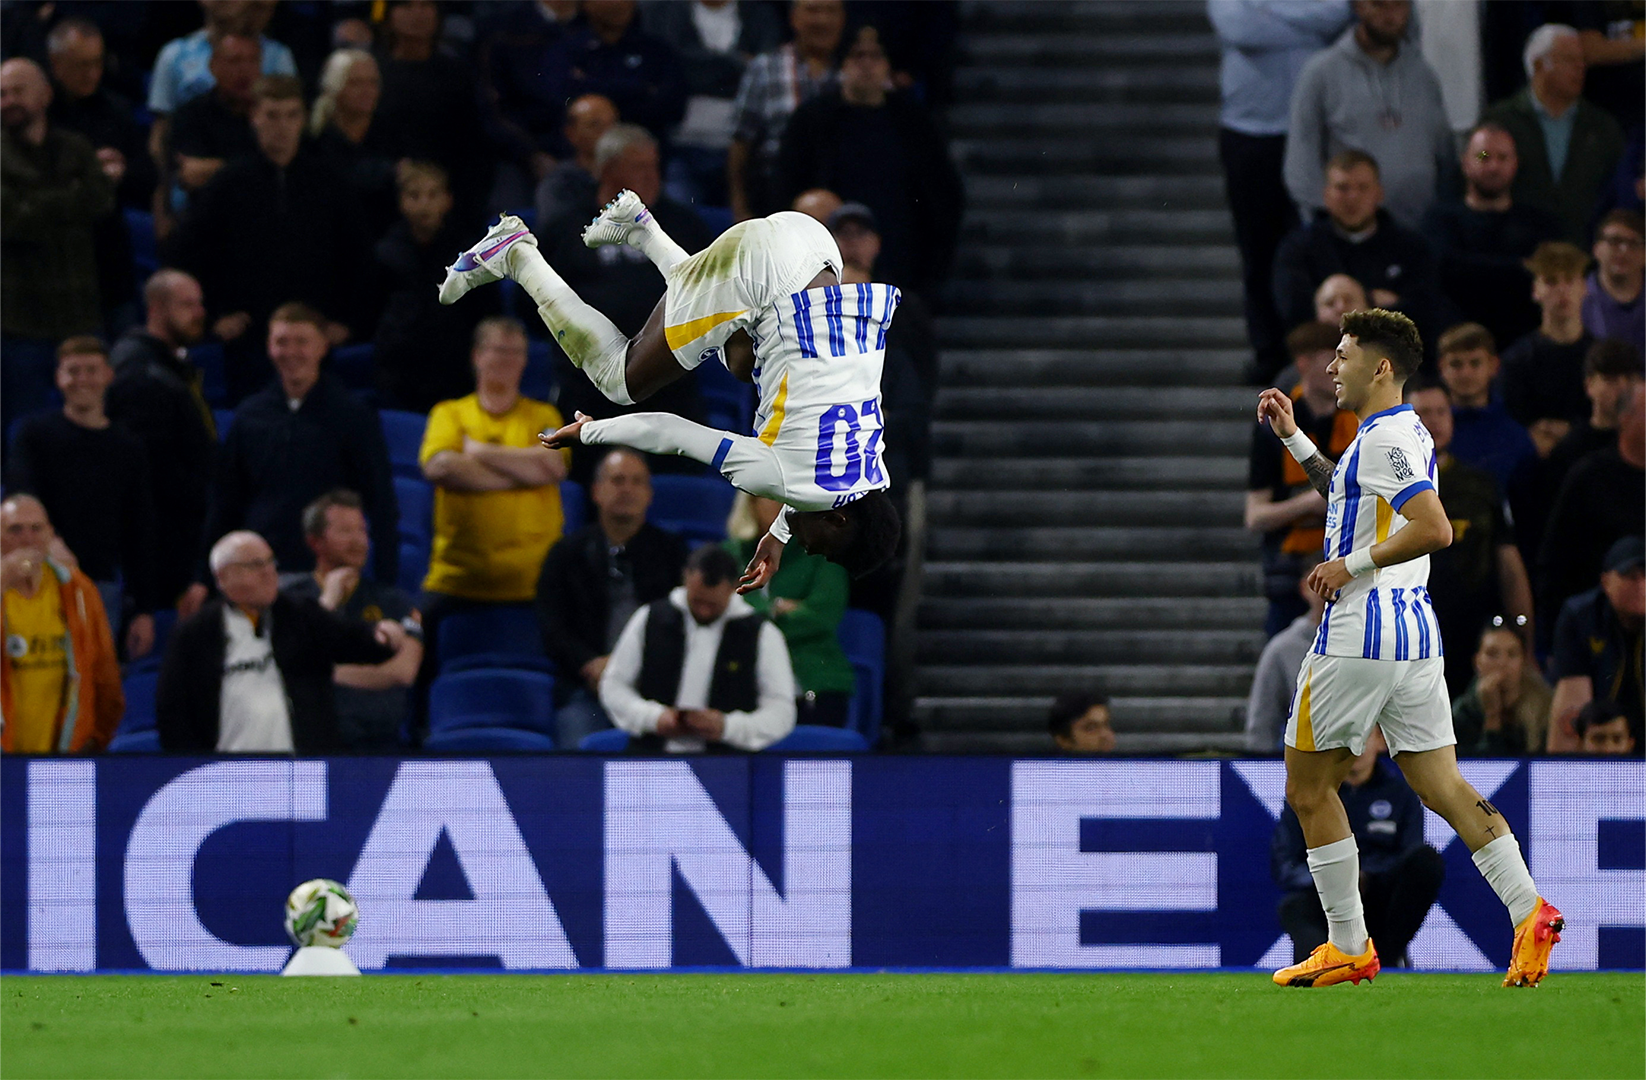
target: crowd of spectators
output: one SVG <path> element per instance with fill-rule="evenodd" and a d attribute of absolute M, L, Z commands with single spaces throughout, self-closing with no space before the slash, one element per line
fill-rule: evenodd
<path fill-rule="evenodd" d="M 851 591 L 839 567 L 795 553 L 771 588 L 746 600 L 718 596 L 770 505 L 739 504 L 727 542 L 687 566 L 687 542 L 646 522 L 651 473 L 697 467 L 628 451 L 570 457 L 540 449 L 535 436 L 578 409 L 605 416 L 616 411 L 499 287 L 447 308 L 435 296 L 446 267 L 499 212 L 523 213 L 566 281 L 629 333 L 637 332 L 664 291 L 661 276 L 636 250 L 584 247 L 580 228 L 622 188 L 635 190 L 689 253 L 735 221 L 796 206 L 837 230 L 851 281 L 890 280 L 908 296 L 889 355 L 886 415 L 906 477 L 924 476 L 937 360 L 930 319 L 957 234 L 962 192 L 941 131 L 957 16 L 955 3 L 740 0 L 280 4 L 269 0 L 201 0 L 200 4 L 7 4 L 1 13 L 0 418 L 6 433 L 6 750 L 97 749 L 108 743 L 123 712 L 118 666 L 159 672 L 159 745 L 172 750 L 388 750 L 424 735 L 442 622 L 471 612 L 536 608 L 546 667 L 558 674 L 559 746 L 639 715 L 608 670 L 625 628 L 643 613 L 732 632 L 745 618 L 776 629 L 786 704 L 747 723 L 720 684 L 699 686 L 692 652 L 667 721 L 648 716 L 635 733 L 763 746 L 796 722 L 844 726 L 855 678 L 835 636 Z M 698 381 L 684 379 L 644 406 L 706 418 Z M 384 423 L 418 413 L 416 461 L 392 461 Z M 587 524 L 565 536 L 563 498 L 591 503 Z M 777 661 L 762 632 L 761 679 Z"/>
<path fill-rule="evenodd" d="M 1370 306 L 1403 311 L 1419 326 L 1428 352 L 1423 371 L 1407 387 L 1408 400 L 1433 436 L 1441 495 L 1453 525 L 1454 543 L 1432 557 L 1429 588 L 1446 643 L 1446 682 L 1456 702 L 1460 754 L 1639 750 L 1642 744 L 1641 532 L 1646 517 L 1642 180 L 1640 100 L 1646 95 L 1640 13 L 1608 22 L 1600 4 L 1487 5 L 1427 28 L 1405 0 L 1281 5 L 1222 0 L 1208 6 L 1223 49 L 1221 156 L 1242 259 L 1253 379 L 1291 392 L 1300 426 L 1334 460 L 1357 430 L 1354 414 L 1338 409 L 1327 373 L 1342 313 Z M 1325 506 L 1272 434 L 1260 425 L 1253 433 L 1245 524 L 1261 536 L 1269 641 L 1251 693 L 1247 721 L 1252 750 L 1276 749 L 1302 644 L 1321 615 L 1300 582 L 1319 553 Z M 1518 51 L 1521 84 L 1505 83 L 1505 41 Z M 1455 55 L 1460 63 L 1438 74 L 1424 56 Z"/>

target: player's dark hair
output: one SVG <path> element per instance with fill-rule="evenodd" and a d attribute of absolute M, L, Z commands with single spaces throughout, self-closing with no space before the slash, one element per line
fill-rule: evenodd
<path fill-rule="evenodd" d="M 1586 377 L 1597 376 L 1611 378 L 1634 376 L 1639 377 L 1643 375 L 1641 353 L 1633 344 L 1613 339 L 1600 339 L 1592 345 L 1585 356 L 1584 373 Z"/>
<path fill-rule="evenodd" d="M 1298 325 L 1286 336 L 1285 345 L 1289 356 L 1294 359 L 1315 354 L 1323 351 L 1334 352 L 1343 333 L 1337 327 L 1325 322 L 1313 321 Z"/>
<path fill-rule="evenodd" d="M 1605 698 L 1597 698 L 1592 700 L 1579 711 L 1573 722 L 1574 729 L 1581 739 L 1591 727 L 1604 725 L 1626 716 L 1622 706 L 1615 701 Z"/>
<path fill-rule="evenodd" d="M 349 489 L 338 488 L 325 493 L 306 506 L 302 512 L 301 519 L 304 535 L 309 538 L 317 538 L 325 534 L 328 524 L 327 516 L 330 509 L 337 507 L 364 511 L 363 501 L 360 495 Z"/>
<path fill-rule="evenodd" d="M 1109 701 L 1105 695 L 1087 692 L 1074 692 L 1064 694 L 1055 699 L 1048 713 L 1048 730 L 1054 736 L 1070 736 L 1074 722 L 1093 708 L 1099 706 L 1108 707 Z"/>
<path fill-rule="evenodd" d="M 1372 351 L 1390 361 L 1397 383 L 1402 385 L 1418 370 L 1423 358 L 1423 345 L 1415 324 L 1404 314 L 1380 308 L 1347 313 L 1341 319 L 1342 333 L 1355 337 L 1359 346 Z"/>
<path fill-rule="evenodd" d="M 845 549 L 832 558 L 854 578 L 861 578 L 883 565 L 895 553 L 901 534 L 901 520 L 896 508 L 883 490 L 872 491 L 840 508 L 840 512 L 856 525 L 855 535 Z"/>
<path fill-rule="evenodd" d="M 697 573 L 705 585 L 713 587 L 738 578 L 738 565 L 730 553 L 718 544 L 710 542 L 697 548 L 688 557 L 685 568 L 687 573 Z"/>

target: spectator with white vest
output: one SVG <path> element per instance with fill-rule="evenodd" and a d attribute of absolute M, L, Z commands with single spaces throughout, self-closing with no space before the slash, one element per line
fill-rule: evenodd
<path fill-rule="evenodd" d="M 273 550 L 259 534 L 238 530 L 222 537 L 211 549 L 210 562 L 221 596 L 208 601 L 173 631 L 160 672 L 156 694 L 157 726 L 162 749 L 172 752 L 208 753 L 213 752 L 318 754 L 340 750 L 339 725 L 333 693 L 335 664 L 381 664 L 393 658 L 405 642 L 405 629 L 392 619 L 366 625 L 325 611 L 316 603 L 281 595 Z"/>
<path fill-rule="evenodd" d="M 687 561 L 684 583 L 665 598 L 638 610 L 621 633 L 600 682 L 601 703 L 615 726 L 629 733 L 633 749 L 691 753 L 709 748 L 759 751 L 788 735 L 796 721 L 794 681 L 789 654 L 781 632 L 734 592 L 740 568 L 731 555 L 718 545 L 707 545 L 694 552 Z"/>

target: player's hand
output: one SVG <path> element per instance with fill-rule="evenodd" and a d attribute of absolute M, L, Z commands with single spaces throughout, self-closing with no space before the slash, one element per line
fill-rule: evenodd
<path fill-rule="evenodd" d="M 1289 437 L 1298 430 L 1291 397 L 1275 387 L 1263 391 L 1258 401 L 1257 418 L 1259 423 L 1267 422 L 1275 434 L 1282 439 Z"/>
<path fill-rule="evenodd" d="M 573 423 L 552 432 L 544 431 L 538 435 L 540 445 L 548 449 L 557 449 L 581 442 L 581 430 L 585 423 L 589 422 L 592 418 L 578 410 Z"/>
<path fill-rule="evenodd" d="M 743 594 L 763 588 L 778 570 L 785 545 L 769 534 L 760 540 L 755 553 L 738 584 L 737 593 Z"/>
<path fill-rule="evenodd" d="M 1311 591 L 1327 600 L 1335 600 L 1340 589 L 1353 579 L 1346 567 L 1346 560 L 1342 558 L 1318 564 L 1311 572 L 1307 580 L 1307 585 Z"/>

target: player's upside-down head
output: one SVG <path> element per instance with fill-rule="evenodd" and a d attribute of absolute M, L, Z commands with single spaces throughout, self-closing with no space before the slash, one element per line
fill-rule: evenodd
<path fill-rule="evenodd" d="M 880 567 L 894 554 L 901 534 L 901 521 L 896 508 L 883 490 L 874 490 L 841 507 L 822 511 L 794 511 L 789 518 L 791 534 L 809 554 L 820 555 L 842 566 L 854 578 L 860 578 Z"/>

